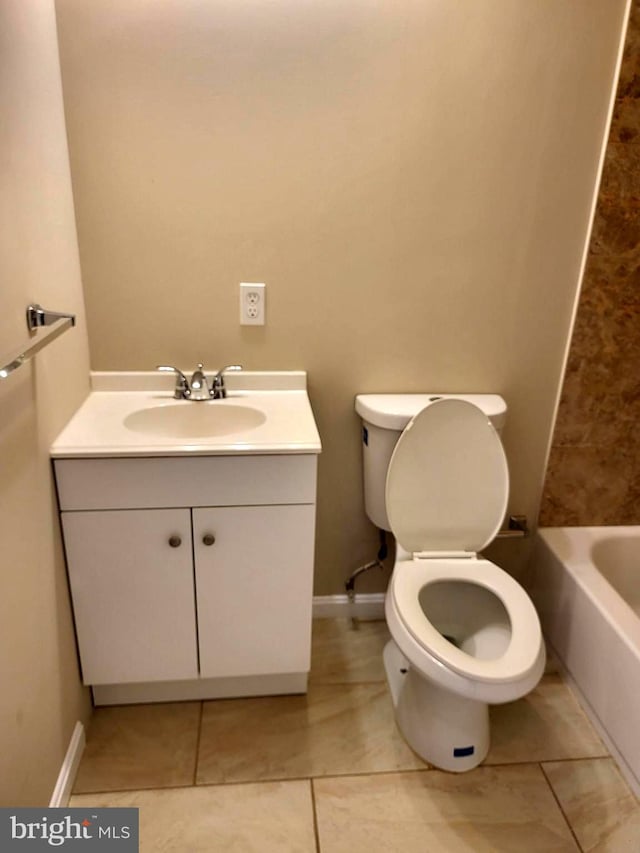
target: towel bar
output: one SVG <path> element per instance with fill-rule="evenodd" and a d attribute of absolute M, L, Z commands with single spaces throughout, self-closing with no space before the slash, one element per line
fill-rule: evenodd
<path fill-rule="evenodd" d="M 30 342 L 15 353 L 0 362 L 0 380 L 5 379 L 19 367 L 30 359 L 39 351 L 69 328 L 75 325 L 75 315 L 56 312 L 47 311 L 37 304 L 27 306 L 26 316 L 28 329 L 32 334 L 44 326 L 47 330 L 34 336 Z"/>

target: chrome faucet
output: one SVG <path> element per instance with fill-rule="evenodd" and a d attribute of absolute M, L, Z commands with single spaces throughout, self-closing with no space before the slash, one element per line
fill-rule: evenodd
<path fill-rule="evenodd" d="M 242 370 L 242 365 L 228 365 L 216 373 L 210 385 L 203 371 L 203 363 L 198 363 L 196 369 L 193 373 L 190 382 L 183 372 L 174 366 L 164 365 L 157 366 L 157 370 L 163 372 L 172 372 L 176 374 L 176 383 L 174 391 L 174 398 L 195 401 L 201 401 L 226 398 L 226 390 L 224 382 L 224 375 L 226 371 L 237 371 Z"/>

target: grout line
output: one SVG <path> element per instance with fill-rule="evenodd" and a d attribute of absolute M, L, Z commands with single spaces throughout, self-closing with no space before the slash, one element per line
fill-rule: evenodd
<path fill-rule="evenodd" d="M 423 768 L 412 768 L 404 770 L 364 771 L 354 773 L 350 772 L 312 777 L 308 775 L 304 776 L 271 777 L 265 778 L 204 782 L 195 785 L 191 783 L 167 785 L 147 785 L 129 788 L 115 788 L 78 792 L 73 792 L 82 795 L 96 795 L 130 793 L 138 791 L 159 790 L 182 790 L 186 788 L 213 788 L 262 784 L 271 784 L 330 779 L 334 778 L 379 776 L 403 773 L 419 773 L 428 772 L 437 768 L 425 767 Z"/>
<path fill-rule="evenodd" d="M 321 853 L 319 830 L 317 814 L 317 807 L 313 780 L 311 777 L 309 781 L 311 796 L 313 820 L 314 833 L 316 848 L 316 853 Z"/>
<path fill-rule="evenodd" d="M 599 760 L 612 757 L 607 753 L 599 754 L 577 756 L 569 756 L 558 758 L 548 758 L 513 761 L 504 761 L 494 762 L 486 760 L 479 766 L 486 767 L 494 767 L 513 766 L 530 764 L 555 763 L 566 763 L 582 761 Z"/>
<path fill-rule="evenodd" d="M 167 785 L 140 786 L 135 788 L 125 788 L 97 790 L 78 792 L 74 792 L 73 796 L 102 796 L 112 794 L 123 794 L 153 791 L 169 791 L 174 790 L 179 791 L 187 789 L 200 790 L 206 788 L 237 787 L 248 785 L 273 785 L 290 782 L 309 782 L 313 781 L 308 775 L 299 777 L 272 779 L 264 779 L 203 783 L 195 785 L 190 783 Z M 322 779 L 331 777 L 316 777 Z"/>
<path fill-rule="evenodd" d="M 603 754 L 598 754 L 582 756 L 574 756 L 554 759 L 554 758 L 547 759 L 547 758 L 539 760 L 539 764 L 562 763 L 567 763 L 587 761 L 599 761 L 609 759 L 615 762 L 612 756 L 608 753 L 601 753 Z"/>
<path fill-rule="evenodd" d="M 333 773 L 320 775 L 311 777 L 313 781 L 318 781 L 330 779 L 357 778 L 375 776 L 384 776 L 397 774 L 442 773 L 450 775 L 452 771 L 443 770 L 435 766 L 425 763 L 424 767 L 400 769 L 378 770 L 354 772 L 350 771 L 342 773 Z M 477 767 L 462 774 L 464 775 L 472 774 L 475 770 L 501 768 L 531 766 L 535 766 L 539 764 L 538 760 L 505 762 L 491 764 L 483 763 Z M 584 759 L 566 759 L 567 761 L 574 760 L 592 760 L 589 758 Z"/>
<path fill-rule="evenodd" d="M 216 781 L 198 783 L 196 787 L 200 788 L 207 787 L 214 787 L 237 786 L 252 784 L 275 784 L 283 782 L 296 782 L 307 781 L 313 778 L 307 775 L 301 776 L 270 777 L 251 779 Z"/>
<path fill-rule="evenodd" d="M 103 796 L 113 794 L 117 795 L 150 791 L 163 791 L 191 789 L 195 787 L 190 783 L 166 785 L 144 785 L 133 788 L 117 788 L 99 789 L 87 791 L 74 791 L 72 796 Z"/>
<path fill-rule="evenodd" d="M 316 687 L 340 687 L 363 686 L 373 686 L 384 685 L 386 689 L 386 682 L 383 678 L 377 679 L 365 679 L 355 680 L 351 679 L 333 680 L 325 680 L 325 677 L 319 676 L 314 676 L 310 671 L 308 685 Z"/>
<path fill-rule="evenodd" d="M 557 805 L 562 815 L 577 846 L 578 850 L 584 853 L 583 848 L 579 841 L 571 823 L 551 782 L 544 769 L 543 765 L 540 761 L 538 765 Z"/>
<path fill-rule="evenodd" d="M 200 701 L 200 710 L 196 742 L 195 756 L 193 778 L 192 787 L 197 786 L 197 776 L 199 764 L 199 756 L 201 740 L 204 708 L 204 701 Z"/>
<path fill-rule="evenodd" d="M 269 777 L 246 780 L 233 780 L 221 782 L 208 782 L 202 783 L 197 787 L 212 786 L 254 784 L 296 781 L 335 779 L 354 777 L 384 776 L 402 773 L 422 773 L 431 771 L 438 768 L 428 766 L 421 768 L 393 769 L 378 771 L 369 771 L 365 770 L 357 772 L 347 771 L 340 773 L 334 773 L 311 776 L 307 775 L 299 776 L 285 776 Z"/>
<path fill-rule="evenodd" d="M 330 779 L 357 778 L 403 774 L 417 774 L 434 772 L 449 773 L 434 766 L 425 764 L 425 767 L 401 768 L 394 768 L 386 770 L 376 770 L 346 771 L 342 773 L 333 773 L 311 776 L 310 775 L 266 777 L 235 780 L 228 780 L 168 785 L 155 784 L 126 788 L 114 788 L 79 792 L 74 790 L 74 795 L 100 795 L 152 790 L 169 790 L 174 789 L 237 786 L 259 784 L 272 784 L 282 782 L 316 781 Z M 576 762 L 611 759 L 607 756 L 587 756 L 575 758 L 550 759 L 512 762 L 503 762 L 491 764 L 484 763 L 473 769 L 486 769 L 532 766 L 540 766 L 544 763 L 572 763 Z"/>

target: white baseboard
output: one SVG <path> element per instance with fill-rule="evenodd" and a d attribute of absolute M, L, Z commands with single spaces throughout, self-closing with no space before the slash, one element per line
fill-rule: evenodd
<path fill-rule="evenodd" d="M 50 802 L 48 807 L 67 807 L 86 741 L 84 727 L 82 723 L 78 721 L 74 728 L 66 754 L 62 764 Z"/>
<path fill-rule="evenodd" d="M 344 594 L 325 596 L 313 596 L 313 618 L 354 618 L 362 620 L 384 620 L 384 607 L 385 593 L 356 594 L 355 601 L 351 603 L 348 596 Z"/>

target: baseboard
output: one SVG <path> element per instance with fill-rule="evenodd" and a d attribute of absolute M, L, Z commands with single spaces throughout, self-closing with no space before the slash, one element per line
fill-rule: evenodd
<path fill-rule="evenodd" d="M 74 728 L 66 754 L 62 764 L 50 802 L 49 807 L 67 807 L 86 741 L 84 727 L 82 723 L 78 721 Z"/>
<path fill-rule="evenodd" d="M 356 594 L 355 601 L 351 602 L 346 594 L 313 597 L 313 618 L 354 618 L 362 620 L 384 620 L 384 607 L 385 593 Z"/>

